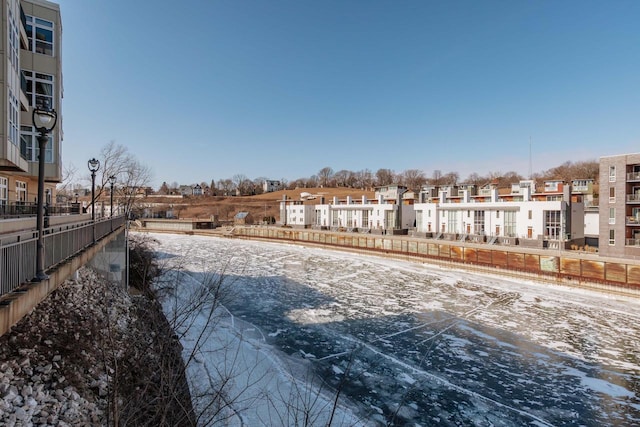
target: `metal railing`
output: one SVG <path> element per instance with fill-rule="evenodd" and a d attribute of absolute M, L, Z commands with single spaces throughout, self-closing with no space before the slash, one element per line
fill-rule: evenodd
<path fill-rule="evenodd" d="M 7 218 L 34 217 L 37 215 L 37 204 L 29 202 L 15 202 L 17 203 L 5 204 L 0 204 L 0 217 Z M 45 216 L 59 216 L 64 215 L 79 214 L 81 210 L 78 204 L 72 204 L 45 206 Z"/>
<path fill-rule="evenodd" d="M 119 216 L 98 220 L 94 223 L 87 221 L 44 229 L 45 265 L 45 271 L 66 260 L 93 244 L 93 227 L 95 226 L 96 239 L 100 239 L 125 224 L 125 216 Z M 38 235 L 37 231 L 33 230 L 0 236 L 0 297 L 15 290 L 23 284 L 30 281 L 36 275 L 36 247 Z"/>

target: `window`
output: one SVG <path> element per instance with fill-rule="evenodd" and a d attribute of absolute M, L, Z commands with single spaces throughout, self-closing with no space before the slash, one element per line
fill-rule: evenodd
<path fill-rule="evenodd" d="M 353 212 L 352 210 L 348 210 L 346 213 L 346 224 L 348 227 L 352 227 L 354 225 L 352 224 L 353 218 Z"/>
<path fill-rule="evenodd" d="M 615 187 L 610 187 L 609 190 L 609 202 L 611 203 L 615 202 L 616 196 Z"/>
<path fill-rule="evenodd" d="M 16 201 L 19 202 L 26 202 L 27 198 L 27 183 L 25 182 L 20 181 L 16 181 Z"/>
<path fill-rule="evenodd" d="M 609 245 L 615 245 L 615 231 L 614 229 L 610 229 L 609 232 Z"/>
<path fill-rule="evenodd" d="M 615 213 L 616 209 L 614 208 L 610 208 L 609 211 L 609 224 L 615 224 Z"/>
<path fill-rule="evenodd" d="M 319 226 L 323 224 L 321 224 L 321 219 L 322 215 L 321 214 L 321 210 L 315 210 L 315 224 Z"/>
<path fill-rule="evenodd" d="M 362 213 L 362 227 L 366 228 L 369 227 L 369 211 L 367 210 L 363 210 Z"/>
<path fill-rule="evenodd" d="M 30 162 L 37 162 L 39 153 L 39 145 L 37 141 L 37 133 L 32 126 L 21 126 L 21 156 Z M 53 140 L 51 135 L 49 135 L 49 139 L 45 147 L 45 163 L 53 163 Z"/>
<path fill-rule="evenodd" d="M 453 233 L 457 232 L 457 218 L 456 211 L 448 211 L 448 225 L 447 225 L 449 232 Z"/>
<path fill-rule="evenodd" d="M 18 146 L 19 140 L 19 103 L 18 99 L 9 87 L 8 96 L 8 115 L 9 123 L 8 139 L 13 145 Z"/>
<path fill-rule="evenodd" d="M 8 199 L 8 179 L 4 177 L 0 177 L 0 206 L 4 206 L 7 205 Z"/>
<path fill-rule="evenodd" d="M 561 211 L 545 211 L 545 235 L 550 239 L 561 239 L 562 223 Z"/>
<path fill-rule="evenodd" d="M 53 56 L 53 31 L 54 23 L 40 18 L 30 16 L 26 16 L 26 29 L 29 45 L 29 51 L 46 55 Z"/>
<path fill-rule="evenodd" d="M 384 221 L 385 225 L 385 229 L 395 229 L 396 219 L 396 215 L 395 211 L 385 211 L 385 217 Z"/>
<path fill-rule="evenodd" d="M 609 182 L 615 182 L 616 180 L 616 166 L 610 166 L 609 169 Z"/>
<path fill-rule="evenodd" d="M 516 237 L 516 211 L 505 211 L 504 216 L 504 235 L 508 237 Z"/>
<path fill-rule="evenodd" d="M 477 234 L 484 235 L 485 229 L 485 211 L 476 211 L 474 215 L 474 229 L 476 233 Z"/>
<path fill-rule="evenodd" d="M 55 76 L 26 70 L 21 70 L 26 80 L 26 86 L 27 84 L 26 92 L 30 107 L 31 106 L 43 107 L 48 101 L 48 106 L 51 108 L 55 108 L 53 95 L 54 81 L 54 77 Z"/>
<path fill-rule="evenodd" d="M 532 210 L 528 210 L 528 219 L 531 220 L 532 218 Z"/>
<path fill-rule="evenodd" d="M 496 219 L 499 219 L 500 217 L 500 212 L 498 209 L 496 212 L 495 218 L 496 216 Z"/>

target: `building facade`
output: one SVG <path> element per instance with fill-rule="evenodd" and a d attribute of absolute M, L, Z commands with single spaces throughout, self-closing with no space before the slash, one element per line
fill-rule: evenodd
<path fill-rule="evenodd" d="M 50 135 L 45 151 L 45 203 L 52 203 L 55 199 L 55 186 L 62 180 L 62 167 L 61 152 L 63 136 L 62 103 L 63 92 L 61 48 L 62 36 L 62 25 L 59 5 L 43 0 L 0 0 L 2 7 L 2 22 L 0 34 L 2 71 L 0 71 L 0 83 L 2 87 L 0 94 L 0 141 L 0 208 L 3 212 L 9 205 L 19 206 L 35 203 L 37 198 L 39 149 L 32 117 L 33 108 L 47 105 L 56 110 L 58 117 L 57 123 Z"/>
<path fill-rule="evenodd" d="M 554 181 L 545 182 L 544 190 L 537 194 L 534 182 L 527 180 L 512 185 L 510 193 L 500 194 L 499 189 L 491 186 L 482 187 L 480 194 L 475 194 L 474 187 L 464 186 L 464 189 L 443 187 L 435 198 L 434 189 L 430 186 L 426 187 L 418 199 L 424 202 L 415 204 L 416 216 L 415 234 L 419 236 L 479 242 L 511 244 L 527 244 L 531 246 L 546 247 L 550 241 L 557 247 L 564 247 L 566 242 L 575 242 L 584 245 L 584 205 L 580 202 L 571 202 L 570 186 L 565 186 Z"/>
<path fill-rule="evenodd" d="M 312 228 L 376 233 L 380 234 L 395 233 L 401 233 L 413 227 L 415 223 L 415 214 L 412 201 L 405 200 L 401 197 L 406 191 L 406 187 L 392 186 L 387 186 L 376 189 L 375 200 L 369 200 L 364 195 L 360 200 L 349 197 L 340 201 L 336 196 L 329 204 L 322 200 L 318 203 L 313 204 L 303 200 L 282 200 L 280 206 L 281 224 L 301 228 Z"/>
<path fill-rule="evenodd" d="M 599 186 L 599 251 L 602 255 L 609 256 L 631 258 L 640 257 L 640 153 L 601 157 L 599 164 L 600 181 Z"/>

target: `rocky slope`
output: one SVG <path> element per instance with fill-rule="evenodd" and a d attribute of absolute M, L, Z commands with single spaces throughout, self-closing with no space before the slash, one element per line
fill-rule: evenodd
<path fill-rule="evenodd" d="M 122 289 L 97 276 L 92 270 L 82 268 L 78 279 L 66 282 L 0 339 L 0 426 L 54 426 L 145 425 L 193 425 L 193 417 L 188 389 L 184 380 L 180 349 L 157 303 L 143 296 L 132 297 Z"/>

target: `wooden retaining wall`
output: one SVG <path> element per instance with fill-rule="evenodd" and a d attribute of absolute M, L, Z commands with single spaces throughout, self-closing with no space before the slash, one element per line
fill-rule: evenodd
<path fill-rule="evenodd" d="M 343 233 L 270 227 L 234 227 L 233 237 L 307 243 L 352 250 L 386 254 L 395 256 L 472 266 L 477 269 L 484 267 L 483 271 L 494 271 L 498 269 L 511 274 L 529 276 L 576 286 L 594 288 L 640 296 L 640 262 L 633 260 L 613 259 L 577 252 L 487 245 L 425 239 L 403 236 L 385 236 Z"/>

